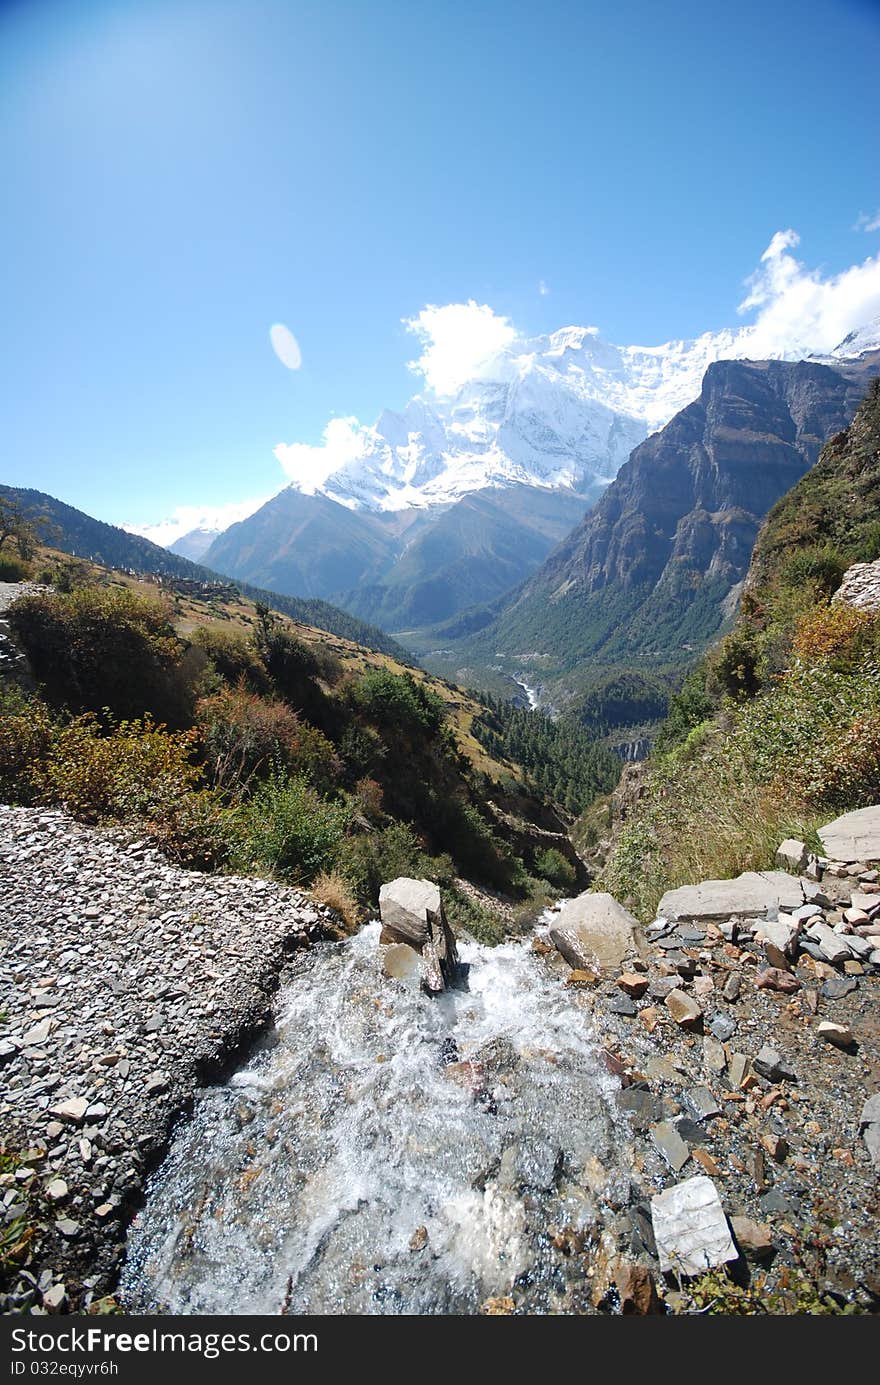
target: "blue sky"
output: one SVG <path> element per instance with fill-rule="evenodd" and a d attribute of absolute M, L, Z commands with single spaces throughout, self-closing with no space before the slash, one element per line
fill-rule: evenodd
<path fill-rule="evenodd" d="M 831 277 L 879 252 L 880 173 L 877 107 L 880 5 L 864 0 L 746 0 L 730 6 L 638 0 L 523 3 L 518 0 L 319 0 L 176 0 L 0 2 L 0 159 L 2 163 L 2 481 L 45 489 L 105 519 L 147 523 L 181 505 L 219 503 L 271 492 L 285 479 L 272 450 L 281 442 L 316 442 L 334 413 L 372 421 L 384 406 L 399 407 L 420 383 L 406 365 L 421 349 L 403 324 L 429 304 L 485 303 L 527 335 L 589 322 L 613 342 L 650 344 L 736 324 L 744 284 L 774 233 L 789 227 L 800 233 L 799 260 L 814 274 Z M 292 373 L 272 353 L 268 332 L 285 322 L 299 341 L 303 365 Z"/>

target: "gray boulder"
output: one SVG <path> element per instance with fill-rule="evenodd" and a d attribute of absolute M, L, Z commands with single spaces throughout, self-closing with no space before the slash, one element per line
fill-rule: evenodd
<path fill-rule="evenodd" d="M 880 862 L 880 805 L 873 805 L 842 815 L 818 831 L 826 856 L 835 861 L 871 864 Z"/>
<path fill-rule="evenodd" d="M 792 910 L 804 904 L 804 894 L 799 880 L 784 871 L 747 872 L 731 880 L 711 880 L 670 890 L 662 898 L 658 912 L 664 916 L 682 920 L 717 921 L 736 916 L 740 918 L 757 918 L 765 915 L 768 909 Z"/>
<path fill-rule="evenodd" d="M 780 845 L 776 853 L 776 861 L 782 868 L 799 874 L 806 868 L 810 854 L 805 844 L 801 841 L 794 839 L 786 839 Z"/>
<path fill-rule="evenodd" d="M 458 977 L 459 965 L 455 937 L 445 918 L 439 887 L 432 881 L 402 877 L 382 885 L 380 891 L 380 916 L 382 924 L 379 944 L 387 947 L 383 962 L 386 973 L 402 980 L 412 980 L 413 968 L 406 956 L 399 951 L 401 946 L 407 947 L 420 957 L 421 986 L 430 993 L 439 993 L 454 983 Z"/>
<path fill-rule="evenodd" d="M 618 968 L 626 957 L 641 951 L 644 945 L 639 922 L 611 894 L 586 892 L 565 902 L 549 932 L 550 940 L 572 968 L 585 970 Z"/>

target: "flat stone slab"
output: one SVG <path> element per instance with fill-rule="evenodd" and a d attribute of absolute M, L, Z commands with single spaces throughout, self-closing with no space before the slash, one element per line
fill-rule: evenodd
<path fill-rule="evenodd" d="M 638 921 L 611 894 L 585 892 L 564 904 L 549 934 L 551 941 L 571 967 L 588 970 L 597 966 L 601 969 L 619 968 L 626 957 L 641 951 L 641 930 Z"/>
<path fill-rule="evenodd" d="M 819 830 L 819 836 L 826 856 L 833 861 L 875 863 L 880 862 L 880 805 L 874 805 L 842 815 Z"/>
<path fill-rule="evenodd" d="M 651 1200 L 651 1216 L 661 1271 L 675 1271 L 684 1276 L 698 1275 L 706 1270 L 737 1259 L 739 1254 L 734 1245 L 718 1193 L 712 1180 L 704 1175 L 698 1175 L 668 1189 Z"/>
<path fill-rule="evenodd" d="M 662 898 L 658 911 L 664 916 L 684 920 L 720 921 L 735 916 L 742 918 L 763 916 L 769 908 L 791 910 L 799 907 L 805 902 L 800 880 L 784 871 L 747 872 L 731 880 L 711 880 L 670 890 Z"/>

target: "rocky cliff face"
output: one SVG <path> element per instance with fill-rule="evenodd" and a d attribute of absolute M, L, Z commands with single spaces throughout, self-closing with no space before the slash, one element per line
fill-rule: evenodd
<path fill-rule="evenodd" d="M 494 648 L 508 654 L 540 656 L 561 668 L 589 656 L 618 657 L 635 656 L 661 662 L 685 658 L 715 633 L 734 607 L 761 521 L 773 504 L 812 467 L 825 440 L 848 425 L 871 375 L 880 371 L 880 352 L 860 360 L 832 366 L 810 362 L 717 362 L 707 369 L 699 399 L 680 412 L 666 427 L 637 447 L 601 500 L 521 591 L 488 634 Z"/>

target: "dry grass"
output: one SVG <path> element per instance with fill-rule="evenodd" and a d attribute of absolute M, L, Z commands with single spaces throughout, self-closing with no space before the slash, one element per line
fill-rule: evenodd
<path fill-rule="evenodd" d="M 355 896 L 350 883 L 337 871 L 319 873 L 309 890 L 316 902 L 329 908 L 340 917 L 343 932 L 349 935 L 356 933 L 365 915 Z"/>

